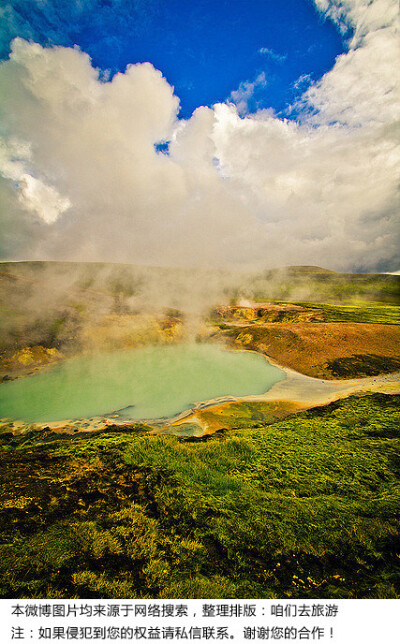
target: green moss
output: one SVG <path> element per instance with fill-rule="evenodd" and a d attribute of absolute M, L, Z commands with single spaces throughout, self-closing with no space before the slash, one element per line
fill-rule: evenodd
<path fill-rule="evenodd" d="M 1 453 L 0 573 L 2 597 L 277 597 L 398 597 L 400 585 L 399 520 L 400 485 L 399 429 L 400 425 L 399 397 L 379 394 L 353 397 L 266 425 L 262 416 L 252 418 L 250 405 L 237 414 L 236 429 L 199 440 L 162 435 L 154 436 L 131 433 L 98 434 L 86 440 L 77 437 L 48 443 L 13 446 L 8 440 Z"/>
<path fill-rule="evenodd" d="M 363 273 L 338 273 L 315 267 L 304 267 L 296 266 L 267 271 L 262 275 L 255 275 L 242 290 L 247 297 L 254 297 L 260 300 L 264 298 L 291 301 L 298 299 L 299 295 L 310 302 L 325 302 L 333 305 L 337 304 L 358 305 L 363 303 L 395 305 L 400 305 L 400 276 L 394 275 Z"/>
<path fill-rule="evenodd" d="M 393 305 L 386 305 L 381 303 L 367 304 L 361 301 L 357 304 L 351 305 L 316 304 L 306 303 L 298 303 L 308 308 L 324 311 L 324 322 L 343 322 L 364 323 L 387 324 L 400 324 L 400 307 Z"/>

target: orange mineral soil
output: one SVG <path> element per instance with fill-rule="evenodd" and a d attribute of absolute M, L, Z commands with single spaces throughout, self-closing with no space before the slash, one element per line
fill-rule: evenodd
<path fill-rule="evenodd" d="M 287 323 L 283 322 L 279 324 L 273 323 L 266 323 L 259 325 L 249 325 L 231 326 L 228 332 L 230 343 L 237 348 L 251 349 L 263 353 L 284 366 L 306 375 L 319 378 L 330 379 L 356 378 L 394 372 L 400 370 L 400 327 L 395 325 L 356 323 L 311 323 L 301 322 Z"/>

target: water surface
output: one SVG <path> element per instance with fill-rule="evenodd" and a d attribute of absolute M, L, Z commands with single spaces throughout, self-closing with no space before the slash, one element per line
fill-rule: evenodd
<path fill-rule="evenodd" d="M 269 390 L 271 386 L 285 377 L 283 371 L 269 364 L 263 356 L 247 352 L 230 352 L 213 345 L 193 344 L 146 348 L 110 353 L 100 353 L 68 360 L 39 374 L 0 384 L 0 417 L 33 422 L 44 422 L 106 415 L 118 410 L 120 417 L 132 420 L 171 417 L 194 406 L 198 402 L 229 395 L 242 396 L 261 394 Z"/>

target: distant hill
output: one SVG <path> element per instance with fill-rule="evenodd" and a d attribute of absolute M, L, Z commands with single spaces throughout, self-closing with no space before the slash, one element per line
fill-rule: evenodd
<path fill-rule="evenodd" d="M 303 275 L 307 275 L 328 274 L 332 275 L 337 273 L 334 271 L 316 266 L 311 266 L 304 265 L 300 266 L 287 266 L 269 270 L 268 272 L 273 275 L 280 274 Z"/>
<path fill-rule="evenodd" d="M 361 302 L 380 302 L 384 304 L 400 304 L 400 276 L 376 273 L 341 273 L 314 266 L 290 266 L 268 270 L 261 274 L 254 275 L 252 281 L 253 297 L 260 300 L 267 299 L 276 299 L 286 301 L 320 302 L 353 305 Z"/>
<path fill-rule="evenodd" d="M 400 304 L 400 275 L 360 273 L 341 273 L 315 266 L 289 266 L 250 274 L 241 272 L 234 273 L 221 270 L 208 270 L 191 268 L 151 267 L 112 263 L 20 261 L 0 263 L 0 332 L 25 323 L 27 319 L 36 319 L 38 325 L 43 325 L 43 319 L 59 320 L 67 315 L 85 316 L 108 312 L 120 313 L 154 307 L 159 310 L 172 308 L 202 315 L 215 305 L 228 303 L 243 298 L 259 301 L 284 301 L 355 305 L 362 303 Z"/>

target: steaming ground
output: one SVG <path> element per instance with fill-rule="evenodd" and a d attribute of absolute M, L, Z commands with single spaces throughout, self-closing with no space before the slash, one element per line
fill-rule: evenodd
<path fill-rule="evenodd" d="M 31 374 L 71 357 L 96 353 L 193 342 L 222 343 L 234 350 L 251 350 L 263 354 L 285 368 L 287 378 L 280 388 L 273 387 L 271 394 L 275 399 L 252 400 L 251 405 L 263 404 L 263 419 L 271 419 L 360 390 L 395 391 L 399 380 L 393 373 L 400 369 L 399 276 L 376 274 L 342 274 L 315 267 L 295 267 L 251 273 L 151 267 L 98 263 L 40 262 L 11 262 L 1 264 L 0 291 L 2 300 L 0 374 L 4 381 Z M 214 401 L 215 410 L 197 409 L 190 418 L 179 419 L 166 430 L 193 434 L 213 431 L 232 424 L 246 411 L 239 399 L 228 402 Z M 96 431 L 112 424 L 122 425 L 127 421 L 117 415 L 107 420 L 101 417 L 51 424 L 54 431 Z M 15 431 L 24 430 L 17 421 L 13 426 Z"/>
<path fill-rule="evenodd" d="M 83 351 L 110 350 L 157 344 L 204 339 L 221 331 L 227 324 L 236 338 L 247 335 L 236 325 L 257 322 L 258 337 L 266 334 L 266 327 L 262 331 L 259 323 L 308 323 L 316 322 L 356 324 L 345 352 L 334 358 L 349 357 L 353 345 L 357 344 L 361 323 L 397 323 L 400 277 L 391 275 L 355 274 L 341 274 L 314 267 L 298 267 L 253 273 L 148 267 L 97 263 L 35 262 L 11 262 L 0 265 L 0 297 L 3 309 L 0 319 L 2 375 L 58 360 L 62 356 L 74 355 Z M 292 327 L 281 327 L 271 327 L 267 344 L 274 344 L 274 328 L 289 349 Z M 368 333 L 370 341 L 365 351 L 374 354 L 378 336 L 372 327 Z M 335 343 L 342 346 L 345 326 L 338 324 L 335 333 Z M 383 333 L 388 340 L 396 333 L 395 326 L 389 324 Z M 325 327 L 306 326 L 318 340 L 317 330 L 330 334 Z M 289 308 L 285 302 L 309 302 Z M 259 311 L 250 305 L 256 301 L 261 302 Z M 393 359 L 396 347 L 391 345 L 390 355 Z M 226 315 L 220 307 L 228 306 Z M 245 338 L 240 344 L 247 347 Z M 238 306 L 247 301 L 249 306 Z"/>

